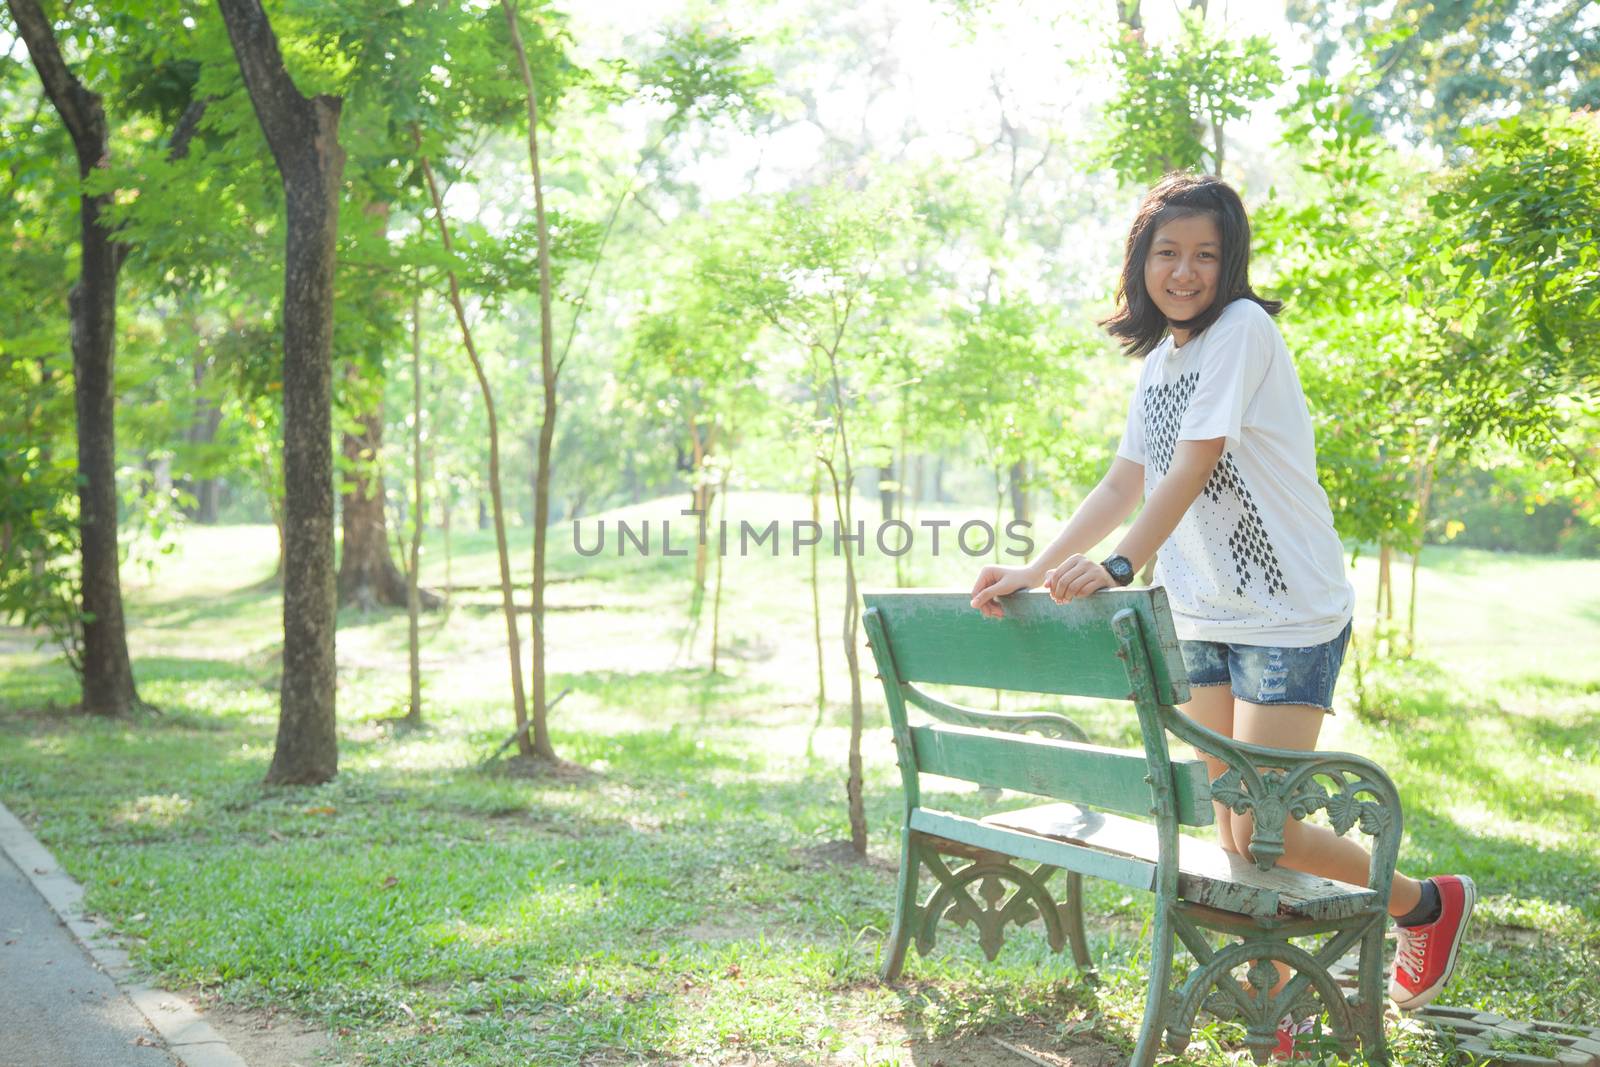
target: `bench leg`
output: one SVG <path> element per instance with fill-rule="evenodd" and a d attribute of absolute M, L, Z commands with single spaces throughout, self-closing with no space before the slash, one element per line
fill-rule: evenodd
<path fill-rule="evenodd" d="M 1081 974 L 1093 973 L 1094 966 L 1088 950 L 1082 904 L 1082 875 L 1068 871 L 1066 899 L 1060 906 L 1059 912 L 1075 963 Z"/>
<path fill-rule="evenodd" d="M 1363 938 L 1358 961 L 1357 994 L 1351 1001 L 1351 1013 L 1356 1033 L 1368 1060 L 1373 1063 L 1386 1064 L 1390 1062 L 1384 1027 L 1385 1008 L 1387 1004 L 1387 986 L 1384 968 L 1384 929 L 1381 923 L 1375 925 Z"/>
<path fill-rule="evenodd" d="M 1024 926 L 1036 918 L 1042 920 L 1051 950 L 1060 952 L 1066 941 L 1059 907 L 1046 885 L 1057 868 L 1041 863 L 1030 871 L 1000 853 L 987 853 L 977 858 L 961 857 L 968 862 L 953 871 L 944 863 L 944 856 L 933 844 L 918 842 L 922 861 L 939 883 L 922 908 L 916 939 L 919 952 L 925 955 L 933 946 L 940 922 L 947 919 L 958 926 L 975 925 L 979 935 L 979 945 L 987 958 L 994 961 L 1004 942 L 1006 925 Z"/>
<path fill-rule="evenodd" d="M 902 854 L 900 864 L 895 918 L 889 938 L 881 971 L 884 980 L 892 981 L 898 978 L 902 971 L 908 946 L 920 911 L 917 900 L 918 883 L 921 861 L 919 849 L 913 838 L 913 831 L 905 826 L 902 830 Z"/>
<path fill-rule="evenodd" d="M 1371 932 L 1354 928 L 1337 933 L 1314 954 L 1282 937 L 1266 933 L 1245 938 L 1213 952 L 1192 925 L 1179 927 L 1199 966 L 1191 972 L 1173 1008 L 1168 1035 L 1175 1050 L 1189 1041 L 1196 1013 L 1214 989 L 1222 997 L 1218 1008 L 1246 1024 L 1246 1042 L 1256 1063 L 1265 1064 L 1276 1043 L 1276 1025 L 1285 1012 L 1298 1015 L 1307 1004 L 1303 999 L 1314 991 L 1332 1025 L 1332 1036 L 1349 1050 L 1363 1034 L 1356 1006 L 1346 999 L 1326 968 L 1360 940 L 1364 945 Z M 1286 964 L 1295 973 L 1279 991 L 1272 992 L 1279 979 L 1278 963 Z M 1245 983 L 1241 984 L 1233 975 L 1236 968 L 1246 967 Z M 1381 1014 L 1375 1021 L 1381 1046 Z M 1382 926 L 1373 922 L 1380 935 Z"/>
<path fill-rule="evenodd" d="M 1174 945 L 1173 921 L 1168 908 L 1164 903 L 1158 903 L 1153 922 L 1150 969 L 1145 1012 L 1136 1047 L 1130 1062 L 1130 1067 L 1151 1067 L 1160 1048 L 1171 995 L 1171 979 Z"/>

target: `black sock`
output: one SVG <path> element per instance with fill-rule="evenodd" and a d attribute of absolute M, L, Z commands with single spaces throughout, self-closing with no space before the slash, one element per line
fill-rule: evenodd
<path fill-rule="evenodd" d="M 1436 922 L 1441 917 L 1442 903 L 1438 889 L 1431 878 L 1421 882 L 1422 893 L 1418 903 L 1411 911 L 1395 920 L 1398 926 L 1412 927 Z"/>

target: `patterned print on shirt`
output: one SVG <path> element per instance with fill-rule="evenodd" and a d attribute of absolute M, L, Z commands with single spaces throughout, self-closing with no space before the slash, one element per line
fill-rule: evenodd
<path fill-rule="evenodd" d="M 1205 498 L 1227 509 L 1223 494 L 1231 494 L 1237 502 L 1239 518 L 1227 542 L 1235 569 L 1235 594 L 1242 597 L 1251 581 L 1259 576 L 1269 596 L 1280 596 L 1288 591 L 1283 574 L 1254 500 L 1230 452 L 1225 452 L 1202 491 Z M 1148 457 L 1158 475 L 1164 475 L 1170 467 L 1182 421 L 1198 383 L 1199 372 L 1184 373 L 1170 384 L 1153 383 L 1144 390 L 1142 401 Z"/>

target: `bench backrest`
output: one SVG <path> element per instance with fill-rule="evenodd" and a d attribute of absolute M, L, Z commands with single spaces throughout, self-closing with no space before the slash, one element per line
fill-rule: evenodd
<path fill-rule="evenodd" d="M 989 619 L 970 607 L 970 593 L 879 591 L 864 593 L 868 635 L 884 685 L 910 804 L 915 805 L 917 774 L 932 773 L 1143 816 L 1152 813 L 1152 775 L 1167 774 L 1178 823 L 1204 826 L 1214 820 L 1203 763 L 1197 760 L 1170 761 L 1157 707 L 1187 701 L 1188 686 L 1165 593 L 1159 589 L 1107 590 L 1060 606 L 1042 592 L 1015 594 L 1003 599 L 1004 619 Z M 1144 754 L 1055 739 L 1020 736 L 950 725 L 910 726 L 905 704 L 929 705 L 914 684 L 932 683 L 1127 700 L 1135 705 L 1146 736 Z"/>
<path fill-rule="evenodd" d="M 1118 657 L 1120 642 L 1111 622 L 1120 611 L 1131 610 L 1137 615 L 1150 657 L 1155 696 L 1162 704 L 1175 705 L 1188 700 L 1187 678 L 1165 593 L 1158 589 L 1108 590 L 1059 606 L 1043 591 L 1014 594 L 1002 599 L 1005 618 L 989 619 L 971 607 L 968 593 L 893 590 L 864 593 L 867 608 L 876 610 L 892 646 L 898 680 L 1114 699 L 1134 700 L 1127 667 Z"/>

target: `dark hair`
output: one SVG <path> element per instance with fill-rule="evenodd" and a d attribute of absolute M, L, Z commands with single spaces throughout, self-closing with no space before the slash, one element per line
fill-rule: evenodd
<path fill-rule="evenodd" d="M 1262 298 L 1251 289 L 1248 278 L 1250 227 L 1241 198 L 1228 184 L 1216 177 L 1179 172 L 1164 177 L 1144 196 L 1128 236 L 1114 314 L 1099 323 L 1121 342 L 1126 356 L 1142 357 L 1154 349 L 1174 324 L 1196 335 L 1208 328 L 1232 301 L 1242 298 L 1254 301 L 1273 316 L 1281 310 L 1283 302 Z M 1221 236 L 1221 270 L 1213 303 L 1193 319 L 1170 323 L 1153 302 L 1144 284 L 1145 264 L 1156 230 L 1172 220 L 1207 214 L 1215 221 Z"/>

